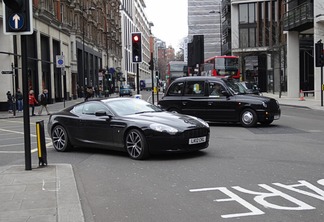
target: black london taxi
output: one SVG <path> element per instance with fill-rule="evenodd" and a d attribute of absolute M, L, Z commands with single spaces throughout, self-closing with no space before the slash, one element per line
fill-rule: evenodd
<path fill-rule="evenodd" d="M 184 77 L 178 78 L 171 83 L 165 94 L 158 103 L 161 108 L 168 111 L 181 113 L 198 117 L 206 121 L 213 122 L 218 122 L 241 123 L 242 126 L 247 127 L 252 127 L 259 123 L 263 125 L 269 125 L 275 120 L 279 120 L 281 113 L 280 106 L 277 100 L 271 98 L 243 92 L 233 80 L 224 78 L 203 76 L 194 76 L 190 77 Z"/>

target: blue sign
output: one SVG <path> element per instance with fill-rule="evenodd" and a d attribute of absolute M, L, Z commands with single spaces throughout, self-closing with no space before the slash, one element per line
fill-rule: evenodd
<path fill-rule="evenodd" d="M 15 30 L 19 30 L 24 27 L 25 18 L 22 16 L 18 14 L 14 14 L 9 17 L 9 24 L 10 28 Z"/>

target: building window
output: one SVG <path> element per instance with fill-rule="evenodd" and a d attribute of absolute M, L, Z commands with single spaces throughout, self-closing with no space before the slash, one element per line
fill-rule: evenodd
<path fill-rule="evenodd" d="M 256 4 L 254 3 L 250 3 L 248 4 L 240 4 L 239 7 L 239 30 L 240 48 L 255 47 L 256 45 Z"/>
<path fill-rule="evenodd" d="M 248 22 L 248 4 L 240 4 L 239 7 L 239 24 L 247 24 Z"/>
<path fill-rule="evenodd" d="M 240 32 L 239 30 L 240 36 L 240 48 L 247 48 L 248 46 L 248 29 L 244 28 L 240 28 Z"/>

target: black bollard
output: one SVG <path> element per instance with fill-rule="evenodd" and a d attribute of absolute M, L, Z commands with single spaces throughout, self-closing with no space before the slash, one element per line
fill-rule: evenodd
<path fill-rule="evenodd" d="M 38 150 L 39 166 L 47 166 L 47 153 L 45 141 L 44 125 L 44 121 L 43 120 L 41 121 L 36 122 L 36 126 L 37 144 Z"/>

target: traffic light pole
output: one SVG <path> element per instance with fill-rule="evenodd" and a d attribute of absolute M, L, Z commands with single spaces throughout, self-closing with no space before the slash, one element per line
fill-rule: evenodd
<path fill-rule="evenodd" d="M 320 88 L 321 92 L 321 106 L 323 106 L 323 92 L 324 88 L 323 81 L 323 66 L 321 66 L 321 90 Z"/>
<path fill-rule="evenodd" d="M 29 93 L 28 78 L 27 61 L 28 63 L 27 56 L 27 36 L 25 35 L 21 35 L 22 58 L 22 72 L 23 92 L 23 114 L 24 124 L 24 133 L 25 153 L 25 170 L 30 170 L 32 169 L 31 158 L 31 148 L 30 131 L 30 127 L 29 106 Z"/>
<path fill-rule="evenodd" d="M 152 89 L 151 91 L 152 95 L 152 103 L 154 106 L 154 69 L 153 56 L 153 52 L 151 52 L 150 57 L 150 61 L 151 65 L 150 63 L 151 73 Z"/>
<path fill-rule="evenodd" d="M 137 65 L 136 77 L 137 91 L 138 96 L 140 93 L 140 88 L 139 73 L 139 63 L 135 64 Z"/>

